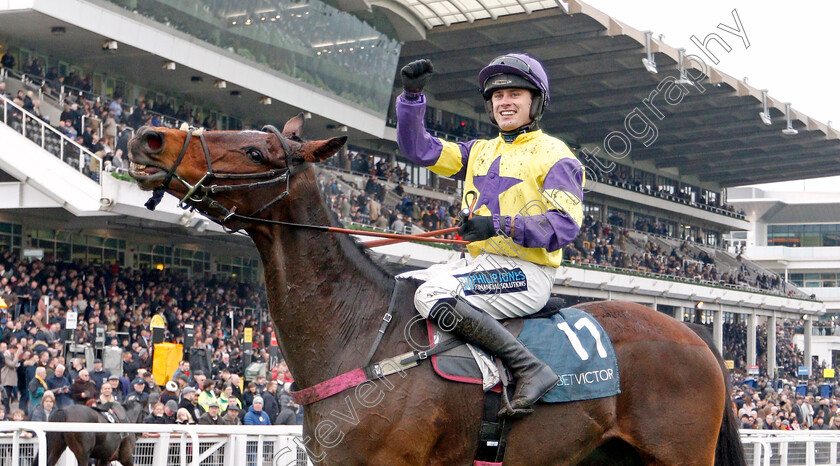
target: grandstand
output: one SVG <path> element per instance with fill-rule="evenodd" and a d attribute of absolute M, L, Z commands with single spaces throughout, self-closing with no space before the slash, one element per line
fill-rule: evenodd
<path fill-rule="evenodd" d="M 703 64 L 686 61 L 683 53 L 581 2 L 514 2 L 500 9 L 463 10 L 451 2 L 447 13 L 408 2 L 338 2 L 340 9 L 318 0 L 267 2 L 182 1 L 68 0 L 64 3 L 31 0 L 0 5 L 0 54 L 15 58 L 0 67 L 0 142 L 0 251 L 7 274 L 21 265 L 33 280 L 39 264 L 127 284 L 123 304 L 105 289 L 106 302 L 140 311 L 124 335 L 134 344 L 149 313 L 167 304 L 162 297 L 187 282 L 196 282 L 190 296 L 203 296 L 204 312 L 168 311 L 181 325 L 169 329 L 170 337 L 183 342 L 185 314 L 208 335 L 223 326 L 239 359 L 246 348 L 238 341 L 246 326 L 261 329 L 257 354 L 268 347 L 264 297 L 255 291 L 263 280 L 257 252 L 248 238 L 179 208 L 175 199 L 167 196 L 154 213 L 144 207 L 147 197 L 126 175 L 126 142 L 140 124 L 179 126 L 182 122 L 214 129 L 246 129 L 281 123 L 294 113 L 305 113 L 307 139 L 348 134 L 351 146 L 317 171 L 325 199 L 346 225 L 405 233 L 450 227 L 460 205 L 461 183 L 443 179 L 407 161 L 396 148 L 393 101 L 400 89 L 397 70 L 412 59 L 431 58 L 439 72 L 426 89 L 430 101 L 425 124 L 439 136 L 454 141 L 494 135 L 475 90 L 476 70 L 495 56 L 515 48 L 531 52 L 545 62 L 552 80 L 552 102 L 543 120 L 545 130 L 567 142 L 587 168 L 586 221 L 577 240 L 567 248 L 552 291 L 570 304 L 594 299 L 621 299 L 642 303 L 676 318 L 709 325 L 717 345 L 740 375 L 795 378 L 801 365 L 810 372 L 822 362 L 834 367 L 831 350 L 813 346 L 826 311 L 836 311 L 837 297 L 812 289 L 815 281 L 836 289 L 836 271 L 815 263 L 786 267 L 790 252 L 774 257 L 767 247 L 794 242 L 796 234 L 770 232 L 774 224 L 811 224 L 805 220 L 771 220 L 790 212 L 786 204 L 768 206 L 763 195 L 750 195 L 738 186 L 840 173 L 830 161 L 840 147 L 837 131 L 804 115 L 787 112 L 781 103 L 747 84 Z M 663 81 L 684 90 L 679 103 L 662 106 L 657 140 L 649 144 L 626 123 Z M 375 248 L 371 254 L 385 261 L 418 267 L 448 261 L 460 251 L 412 243 Z M 38 298 L 9 300 L 15 317 L 38 310 Z M 49 303 L 52 319 L 61 326 L 73 302 Z M 132 288 L 156 281 L 160 296 L 135 295 Z M 80 342 L 94 343 L 96 325 L 86 322 Z M 641 59 L 655 60 L 658 74 L 649 73 Z M 229 311 L 248 309 L 246 317 L 231 319 Z M 737 156 L 737 167 L 714 162 Z M 123 328 L 109 328 L 112 337 L 123 338 Z M 608 138 L 621 132 L 621 150 Z M 770 127 L 756 116 L 762 111 L 770 115 Z M 781 134 L 783 126 L 798 130 L 795 136 Z"/>

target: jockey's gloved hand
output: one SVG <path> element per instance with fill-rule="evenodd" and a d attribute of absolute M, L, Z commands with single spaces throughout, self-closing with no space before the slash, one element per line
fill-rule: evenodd
<path fill-rule="evenodd" d="M 404 97 L 408 100 L 417 100 L 420 94 L 434 72 L 434 68 L 430 59 L 421 59 L 410 62 L 401 69 L 400 74 L 404 90 Z"/>
<path fill-rule="evenodd" d="M 473 215 L 472 218 L 467 219 L 460 227 L 458 231 L 463 240 L 470 242 L 481 241 L 496 236 L 496 233 L 492 216 L 487 216 Z"/>

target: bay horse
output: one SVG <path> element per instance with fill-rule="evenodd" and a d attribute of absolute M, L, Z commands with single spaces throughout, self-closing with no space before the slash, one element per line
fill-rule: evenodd
<path fill-rule="evenodd" d="M 69 448 L 75 457 L 79 466 L 87 466 L 91 459 L 96 459 L 99 466 L 106 466 L 113 461 L 118 461 L 124 466 L 134 466 L 133 456 L 137 437 L 133 432 L 123 438 L 120 432 L 47 432 L 47 466 L 55 466 L 66 449 Z M 49 422 L 110 423 L 102 413 L 91 407 L 75 404 L 57 410 L 50 415 Z M 112 404 L 111 409 L 121 423 L 142 423 L 146 405 L 133 401 L 128 401 L 125 407 L 116 402 Z M 37 464 L 37 460 L 32 464 Z"/>
<path fill-rule="evenodd" d="M 258 250 L 264 267 L 270 313 L 277 332 L 280 348 L 299 388 L 304 389 L 366 365 L 367 355 L 395 289 L 394 277 L 370 259 L 351 237 L 326 233 L 309 226 L 339 225 L 321 197 L 312 164 L 327 160 L 343 147 L 346 137 L 304 142 L 300 137 L 304 118 L 300 114 L 287 122 L 281 132 L 269 125 L 261 131 L 209 131 L 142 126 L 129 144 L 130 172 L 142 190 L 154 190 L 158 201 L 164 190 L 229 229 L 246 231 Z M 537 405 L 535 413 L 514 422 L 508 436 L 505 465 L 610 464 L 732 465 L 745 463 L 722 361 L 694 331 L 671 317 L 631 302 L 595 302 L 577 306 L 595 317 L 611 338 L 618 360 L 621 393 L 616 396 L 577 402 Z M 482 386 L 449 382 L 435 375 L 429 363 L 360 386 L 305 406 L 302 444 L 317 465 L 471 465 L 477 450 L 483 402 Z M 416 321 L 412 293 L 395 296 L 393 319 L 372 360 L 380 361 L 412 350 L 405 331 Z"/>

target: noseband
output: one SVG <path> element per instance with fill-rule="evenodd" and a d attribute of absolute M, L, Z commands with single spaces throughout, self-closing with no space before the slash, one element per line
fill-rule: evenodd
<path fill-rule="evenodd" d="M 257 173 L 222 173 L 214 172 L 209 149 L 204 136 L 204 129 L 191 127 L 186 130 L 187 134 L 184 144 L 173 166 L 167 170 L 167 175 L 162 184 L 155 189 L 151 197 L 144 205 L 150 210 L 155 210 L 172 179 L 176 179 L 187 188 L 187 192 L 178 204 L 180 208 L 192 210 L 197 209 L 227 229 L 226 223 L 233 219 L 261 224 L 265 220 L 254 217 L 289 195 L 290 178 L 303 170 L 307 164 L 292 165 L 289 158 L 291 150 L 287 139 L 273 125 L 265 125 L 261 131 L 272 133 L 277 137 L 283 149 L 286 167 Z M 214 194 L 238 190 L 245 190 L 270 186 L 286 182 L 286 189 L 275 198 L 247 216 L 236 214 L 236 205 L 230 210 L 209 196 Z M 199 138 L 206 161 L 207 171 L 197 183 L 192 185 L 175 172 L 183 160 L 193 135 Z M 259 180 L 257 181 L 221 185 L 213 183 L 218 180 Z"/>

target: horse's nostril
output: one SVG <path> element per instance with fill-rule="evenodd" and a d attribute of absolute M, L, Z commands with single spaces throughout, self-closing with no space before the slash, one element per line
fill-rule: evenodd
<path fill-rule="evenodd" d="M 146 136 L 146 141 L 149 148 L 153 151 L 158 151 L 162 149 L 163 145 L 163 140 L 159 132 L 148 132 Z"/>

